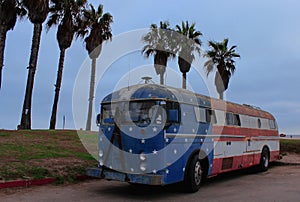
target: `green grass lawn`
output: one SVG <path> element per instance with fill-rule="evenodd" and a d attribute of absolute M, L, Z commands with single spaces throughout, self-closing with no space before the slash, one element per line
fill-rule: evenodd
<path fill-rule="evenodd" d="M 38 179 L 46 177 L 57 177 L 61 182 L 65 180 L 70 181 L 74 180 L 79 175 L 84 175 L 87 167 L 97 166 L 97 162 L 83 145 L 76 131 L 60 130 L 56 131 L 52 130 L 42 130 L 14 131 L 0 130 L 0 180 L 5 181 L 17 179 Z M 87 132 L 82 131 L 80 135 L 82 137 L 89 140 L 88 143 L 90 148 L 97 148 L 97 133 Z M 87 142 L 85 139 L 84 144 Z"/>
<path fill-rule="evenodd" d="M 296 139 L 280 139 L 280 149 L 282 154 L 291 153 L 295 153 L 300 154 L 300 140 Z"/>

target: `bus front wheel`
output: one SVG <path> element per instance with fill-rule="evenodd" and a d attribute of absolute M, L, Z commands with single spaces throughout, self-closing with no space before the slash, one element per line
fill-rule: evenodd
<path fill-rule="evenodd" d="M 185 187 L 188 192 L 196 192 L 198 191 L 203 180 L 204 173 L 204 168 L 202 164 L 200 158 L 199 160 L 198 155 L 194 155 L 191 160 L 189 165 L 188 166 L 188 170 L 187 170 L 184 182 Z"/>

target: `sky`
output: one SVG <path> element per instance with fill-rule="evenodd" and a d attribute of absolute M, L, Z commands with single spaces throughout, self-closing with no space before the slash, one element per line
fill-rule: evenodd
<path fill-rule="evenodd" d="M 290 134 L 300 134 L 300 95 L 299 91 L 300 59 L 300 0 L 253 0 L 249 1 L 229 0 L 190 0 L 180 1 L 166 0 L 162 1 L 154 0 L 132 0 L 128 1 L 106 0 L 90 0 L 96 7 L 100 2 L 104 7 L 104 11 L 112 13 L 114 20 L 112 26 L 113 38 L 112 42 L 106 43 L 97 62 L 97 73 L 99 81 L 96 92 L 94 117 L 99 110 L 99 104 L 102 98 L 111 91 L 122 86 L 122 82 L 131 85 L 138 83 L 141 77 L 151 75 L 155 83 L 159 81 L 152 66 L 153 58 L 145 59 L 142 55 L 139 48 L 132 45 L 142 46 L 139 35 L 148 30 L 150 24 L 166 20 L 170 22 L 171 27 L 180 24 L 182 20 L 196 23 L 196 29 L 203 33 L 201 39 L 203 43 L 202 50 L 207 50 L 207 40 L 221 41 L 225 38 L 229 38 L 229 45 L 237 45 L 237 51 L 242 57 L 236 61 L 236 71 L 230 81 L 229 88 L 226 93 L 226 99 L 233 102 L 250 104 L 261 108 L 273 114 L 277 120 L 280 132 Z M 15 129 L 20 122 L 27 77 L 27 68 L 29 59 L 33 27 L 29 20 L 25 19 L 18 22 L 13 31 L 9 31 L 7 35 L 2 88 L 0 92 L 0 129 Z M 57 129 L 62 128 L 63 117 L 66 116 L 66 128 L 85 128 L 84 123 L 74 124 L 74 116 L 79 116 L 84 120 L 87 115 L 87 106 L 90 62 L 83 41 L 78 38 L 66 52 L 64 72 L 57 117 Z M 56 38 L 57 27 L 46 32 L 44 25 L 41 41 L 32 105 L 32 129 L 45 129 L 49 127 L 59 55 L 59 50 Z M 213 76 L 205 78 L 202 68 L 204 60 L 194 62 L 192 70 L 188 74 L 188 80 L 195 92 L 208 95 L 217 96 L 207 89 L 206 82 L 213 84 Z M 166 79 L 167 85 L 181 87 L 180 77 L 176 77 L 179 73 L 177 61 L 169 61 Z M 87 76 L 81 78 L 82 73 Z M 97 129 L 94 123 L 93 129 Z"/>

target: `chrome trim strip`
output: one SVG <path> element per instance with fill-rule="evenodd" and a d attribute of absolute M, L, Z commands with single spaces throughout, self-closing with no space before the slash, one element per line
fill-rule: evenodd
<path fill-rule="evenodd" d="M 246 136 L 230 135 L 215 135 L 199 134 L 179 134 L 167 133 L 165 134 L 166 138 L 246 138 Z"/>

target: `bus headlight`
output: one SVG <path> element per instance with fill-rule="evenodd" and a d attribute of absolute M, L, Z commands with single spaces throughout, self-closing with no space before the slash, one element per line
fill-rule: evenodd
<path fill-rule="evenodd" d="M 147 164 L 144 163 L 140 164 L 140 170 L 144 172 L 145 170 L 146 172 L 146 165 Z"/>
<path fill-rule="evenodd" d="M 139 157 L 141 161 L 145 161 L 146 160 L 146 156 L 143 152 L 141 153 L 140 153 Z"/>
<path fill-rule="evenodd" d="M 99 157 L 102 158 L 104 154 L 103 151 L 104 150 L 99 150 Z"/>

